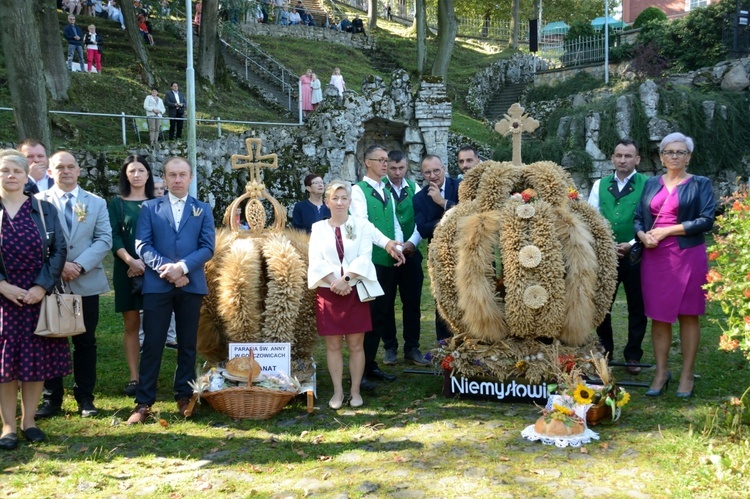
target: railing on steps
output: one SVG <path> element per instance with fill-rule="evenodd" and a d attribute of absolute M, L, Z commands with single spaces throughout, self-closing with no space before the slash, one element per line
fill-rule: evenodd
<path fill-rule="evenodd" d="M 287 69 L 284 65 L 262 50 L 254 43 L 246 38 L 234 27 L 221 22 L 219 26 L 221 44 L 245 62 L 245 79 L 248 80 L 248 71 L 252 71 L 268 81 L 272 85 L 278 87 L 280 92 L 287 96 L 287 108 L 293 113 L 299 111 L 301 120 L 301 111 L 298 103 L 293 101 L 299 96 L 299 76 Z"/>

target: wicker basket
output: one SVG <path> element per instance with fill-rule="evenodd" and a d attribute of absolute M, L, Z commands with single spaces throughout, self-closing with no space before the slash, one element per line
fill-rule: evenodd
<path fill-rule="evenodd" d="M 599 403 L 601 404 L 594 405 L 589 408 L 586 414 L 586 422 L 588 426 L 594 426 L 601 423 L 605 421 L 612 422 L 612 412 L 611 407 L 603 403 Z"/>
<path fill-rule="evenodd" d="M 201 394 L 201 398 L 206 401 L 217 412 L 228 415 L 231 419 L 244 419 L 263 420 L 268 419 L 279 413 L 288 402 L 297 395 L 293 392 L 282 391 L 252 386 L 223 389 L 215 392 L 205 392 Z"/>

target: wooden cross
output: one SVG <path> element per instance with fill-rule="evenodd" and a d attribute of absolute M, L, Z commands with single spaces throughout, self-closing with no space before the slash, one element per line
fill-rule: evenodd
<path fill-rule="evenodd" d="M 278 168 L 278 159 L 276 153 L 261 155 L 262 147 L 262 139 L 258 138 L 247 138 L 245 142 L 248 155 L 233 154 L 231 160 L 233 169 L 248 168 L 250 175 L 250 179 L 247 185 L 254 184 L 262 190 L 264 187 L 261 181 L 261 168 L 269 168 L 274 169 Z M 267 163 L 266 160 L 273 160 Z M 247 161 L 242 163 L 240 161 Z"/>
<path fill-rule="evenodd" d="M 495 130 L 499 133 L 504 136 L 509 133 L 513 134 L 512 139 L 512 163 L 516 166 L 522 166 L 521 155 L 521 141 L 523 132 L 532 132 L 538 128 L 539 122 L 523 113 L 525 109 L 515 102 L 509 109 L 508 114 L 504 114 L 504 118 L 495 125 Z"/>

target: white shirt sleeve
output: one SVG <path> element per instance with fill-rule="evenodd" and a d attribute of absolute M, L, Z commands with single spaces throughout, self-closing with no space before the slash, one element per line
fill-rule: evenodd
<path fill-rule="evenodd" d="M 598 211 L 599 209 L 599 192 L 601 179 L 598 180 L 596 180 L 591 189 L 590 194 L 588 199 L 588 203 Z"/>
<path fill-rule="evenodd" d="M 352 216 L 369 221 L 366 202 L 364 193 L 360 186 L 354 185 L 352 188 L 352 198 L 349 211 Z M 391 240 L 373 225 L 373 243 L 379 247 L 385 249 L 386 245 Z M 395 218 L 395 207 L 394 209 L 394 221 L 400 233 L 400 226 Z"/>

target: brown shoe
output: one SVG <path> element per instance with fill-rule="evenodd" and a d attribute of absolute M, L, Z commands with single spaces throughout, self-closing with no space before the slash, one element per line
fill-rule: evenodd
<path fill-rule="evenodd" d="M 197 395 L 193 395 L 192 397 L 188 398 L 182 398 L 177 400 L 178 411 L 180 415 L 184 416 L 186 418 L 190 417 L 193 413 L 194 409 L 197 399 Z"/>
<path fill-rule="evenodd" d="M 626 360 L 626 364 L 628 364 L 627 369 L 631 374 L 639 374 L 641 371 L 641 367 L 637 365 L 640 364 L 640 361 L 634 360 Z"/>
<path fill-rule="evenodd" d="M 138 404 L 133 412 L 127 421 L 127 424 L 130 425 L 144 423 L 149 416 L 150 412 L 149 406 L 145 404 Z"/>

